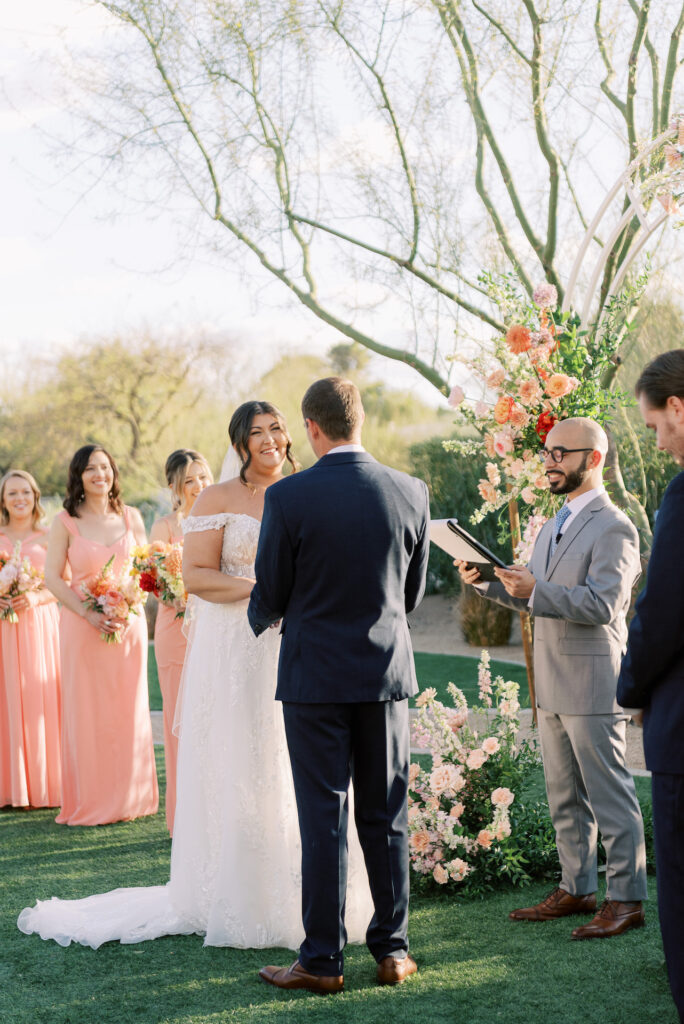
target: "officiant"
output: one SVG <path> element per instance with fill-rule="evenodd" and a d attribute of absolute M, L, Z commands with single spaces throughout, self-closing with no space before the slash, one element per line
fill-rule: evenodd
<path fill-rule="evenodd" d="M 617 679 L 627 634 L 626 619 L 632 588 L 641 570 L 636 528 L 610 500 L 601 481 L 609 441 L 600 425 L 584 417 L 559 421 L 548 434 L 542 454 L 551 492 L 566 497 L 559 513 L 540 530 L 528 567 L 495 568 L 496 582 L 479 584 L 483 596 L 517 610 L 528 610 L 535 618 L 534 649 L 539 731 L 548 799 L 562 871 L 559 886 L 537 905 L 511 911 L 513 921 L 543 921 L 570 916 L 595 914 L 591 920 L 573 930 L 572 939 L 611 937 L 644 924 L 643 900 L 647 897 L 643 824 L 633 779 L 625 764 L 627 716 L 616 702 Z M 606 898 L 596 911 L 598 828 L 606 850 Z M 477 585 L 480 571 L 458 562 L 463 582 Z"/>

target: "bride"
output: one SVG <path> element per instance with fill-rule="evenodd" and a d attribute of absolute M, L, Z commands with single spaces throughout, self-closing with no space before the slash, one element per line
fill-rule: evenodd
<path fill-rule="evenodd" d="M 248 624 L 245 610 L 254 582 L 254 563 L 266 488 L 281 479 L 285 460 L 296 469 L 283 416 L 270 403 L 250 401 L 237 408 L 228 427 L 231 444 L 219 484 L 204 490 L 184 524 L 184 574 L 192 599 L 190 639 L 176 715 L 180 736 L 177 776 L 177 811 L 172 845 L 170 881 L 164 886 L 122 889 L 77 900 L 42 900 L 19 914 L 18 928 L 67 946 L 72 940 L 96 949 L 107 940 L 130 943 L 172 934 L 205 934 L 205 945 L 247 947 L 282 946 L 297 950 L 304 936 L 301 920 L 300 848 L 295 801 L 280 705 L 274 700 L 279 644 L 277 629 L 256 640 Z M 349 941 L 362 943 L 373 909 L 358 839 L 350 827 L 350 864 L 346 919 Z"/>

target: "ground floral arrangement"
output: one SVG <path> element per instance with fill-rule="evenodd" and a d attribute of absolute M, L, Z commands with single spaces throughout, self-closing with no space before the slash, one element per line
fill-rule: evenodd
<path fill-rule="evenodd" d="M 430 752 L 432 762 L 428 770 L 413 762 L 410 769 L 409 842 L 412 868 L 430 888 L 435 885 L 469 893 L 483 892 L 502 885 L 523 884 L 535 877 L 553 874 L 558 867 L 554 833 L 545 804 L 530 801 L 526 792 L 533 777 L 538 777 L 540 761 L 535 742 L 517 740 L 519 717 L 518 683 L 491 678 L 489 653 L 483 650 L 478 670 L 480 704 L 471 709 L 485 730 L 478 733 L 469 722 L 469 711 L 465 695 L 451 682 L 448 687 L 454 706 L 449 708 L 436 699 L 436 690 L 425 688 L 415 701 L 419 709 L 412 741 Z"/>
<path fill-rule="evenodd" d="M 515 558 L 527 563 L 539 528 L 557 509 L 559 502 L 550 492 L 539 451 L 551 429 L 559 419 L 585 415 L 605 425 L 609 422 L 617 404 L 627 400 L 621 389 L 607 390 L 601 382 L 615 358 L 620 335 L 620 314 L 646 280 L 615 300 L 599 332 L 581 330 L 578 315 L 558 310 L 556 287 L 544 282 L 535 289 L 531 302 L 517 290 L 510 277 L 481 276 L 508 325 L 506 333 L 495 338 L 490 348 L 471 359 L 463 359 L 481 395 L 476 399 L 468 397 L 460 386 L 453 387 L 448 402 L 457 409 L 460 422 L 475 429 L 481 439 L 443 442 L 446 449 L 469 455 L 485 452 L 490 460 L 486 465 L 486 476 L 478 484 L 483 503 L 470 519 L 475 525 L 491 512 L 501 512 L 511 499 L 521 499 L 526 508 L 527 527 Z"/>

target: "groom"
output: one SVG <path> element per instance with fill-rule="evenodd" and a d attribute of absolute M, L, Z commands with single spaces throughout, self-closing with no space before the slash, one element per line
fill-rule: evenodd
<path fill-rule="evenodd" d="M 377 963 L 377 982 L 396 985 L 417 969 L 409 954 L 407 933 L 409 882 L 407 811 L 409 752 L 408 697 L 418 691 L 406 616 L 420 603 L 424 590 L 429 544 L 429 505 L 426 484 L 378 463 L 360 444 L 364 413 L 358 388 L 349 381 L 334 377 L 314 382 L 301 402 L 308 439 L 319 461 L 309 470 L 290 476 L 267 489 L 256 563 L 256 581 L 247 613 L 256 636 L 282 618 L 282 638 L 276 699 L 281 700 L 294 782 L 302 844 L 302 905 L 305 936 L 297 961 L 289 968 L 263 967 L 261 979 L 280 988 L 329 993 L 342 991 L 347 859 L 348 786 L 353 779 L 356 825 L 366 864 L 375 911 L 365 939 Z"/>

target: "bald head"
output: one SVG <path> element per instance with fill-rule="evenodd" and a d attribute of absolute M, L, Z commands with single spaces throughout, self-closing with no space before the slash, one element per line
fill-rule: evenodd
<path fill-rule="evenodd" d="M 574 417 L 559 421 L 552 429 L 547 436 L 546 447 L 561 446 L 567 448 L 588 448 L 598 451 L 604 458 L 608 451 L 608 438 L 601 425 L 587 417 Z"/>
<path fill-rule="evenodd" d="M 569 500 L 589 490 L 602 486 L 603 467 L 608 449 L 608 438 L 602 427 L 594 421 L 585 417 L 575 417 L 559 421 L 546 436 L 545 446 L 548 453 L 557 448 L 564 450 L 560 462 L 554 461 L 549 453 L 545 458 L 545 471 L 552 493 L 568 495 Z"/>

